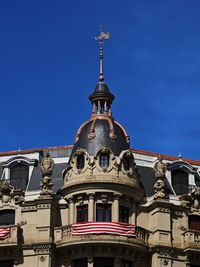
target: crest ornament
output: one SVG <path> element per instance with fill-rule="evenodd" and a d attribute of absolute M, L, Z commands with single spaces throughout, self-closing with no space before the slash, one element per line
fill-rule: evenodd
<path fill-rule="evenodd" d="M 52 158 L 51 158 L 49 153 L 47 153 L 45 157 L 42 160 L 40 164 L 40 167 L 43 179 L 42 177 L 42 179 L 40 185 L 41 186 L 40 197 L 52 197 L 53 193 L 53 183 L 51 178 L 52 172 L 53 174 L 54 162 Z"/>

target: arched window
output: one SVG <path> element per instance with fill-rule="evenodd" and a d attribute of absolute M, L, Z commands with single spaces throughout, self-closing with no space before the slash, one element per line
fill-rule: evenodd
<path fill-rule="evenodd" d="M 125 170 L 128 171 L 130 168 L 130 161 L 128 157 L 126 155 L 123 160 L 123 165 Z"/>
<path fill-rule="evenodd" d="M 83 154 L 78 156 L 77 157 L 77 169 L 83 169 L 84 167 L 85 162 L 84 161 L 84 155 Z"/>
<path fill-rule="evenodd" d="M 188 176 L 187 172 L 183 171 L 184 170 L 176 169 L 178 170 L 173 170 L 171 174 L 172 178 L 172 185 L 174 189 L 176 194 L 179 195 L 187 194 L 189 191 L 189 187 Z"/>
<path fill-rule="evenodd" d="M 17 189 L 21 189 L 25 191 L 27 186 L 29 174 L 29 168 L 26 164 L 22 163 L 19 163 L 10 168 L 10 183 L 13 187 Z"/>
<path fill-rule="evenodd" d="M 107 168 L 109 165 L 109 155 L 105 154 L 101 154 L 100 157 L 100 166 L 103 168 Z"/>

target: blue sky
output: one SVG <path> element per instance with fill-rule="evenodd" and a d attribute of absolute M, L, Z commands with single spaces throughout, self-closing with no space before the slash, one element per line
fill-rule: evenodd
<path fill-rule="evenodd" d="M 76 132 L 81 123 L 90 117 L 91 107 L 88 97 L 93 91 L 98 80 L 98 45 L 94 39 L 99 30 L 99 24 L 103 24 L 105 30 L 112 33 L 111 39 L 104 44 L 104 69 L 106 82 L 116 98 L 112 105 L 113 117 L 124 125 L 131 137 L 131 147 L 151 151 L 173 155 L 181 154 L 185 157 L 196 159 L 200 159 L 200 125 L 199 121 L 200 113 L 199 109 L 200 95 L 200 0 L 170 0 L 166 1 L 154 0 L 99 1 L 37 0 L 31 1 L 23 0 L 0 0 L 0 87 L 1 91 L 0 111 L 1 117 L 0 140 L 0 151 L 73 144 Z"/>

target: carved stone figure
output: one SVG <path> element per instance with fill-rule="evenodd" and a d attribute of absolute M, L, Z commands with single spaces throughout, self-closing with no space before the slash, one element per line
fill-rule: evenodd
<path fill-rule="evenodd" d="M 162 199 L 166 197 L 165 190 L 166 186 L 164 181 L 160 179 L 158 180 L 154 183 L 153 189 L 154 187 L 154 199 L 162 198 L 160 199 Z"/>
<path fill-rule="evenodd" d="M 166 166 L 162 161 L 162 158 L 159 156 L 154 166 L 155 178 L 160 179 L 164 180 L 163 179 L 165 178 Z"/>
<path fill-rule="evenodd" d="M 54 162 L 51 157 L 50 159 L 50 155 L 51 154 L 47 153 L 43 160 L 41 162 L 40 166 L 42 174 L 43 179 L 42 179 L 40 184 L 41 188 L 40 196 L 43 197 L 51 197 L 53 194 L 53 183 L 51 177 L 51 176 L 53 172 L 54 164 Z"/>
<path fill-rule="evenodd" d="M 191 194 L 192 204 L 194 205 L 192 205 L 195 209 L 199 209 L 200 205 L 200 187 L 197 186 L 193 192 Z"/>
<path fill-rule="evenodd" d="M 153 187 L 154 189 L 154 199 L 155 199 L 162 198 L 160 199 L 166 198 L 166 184 L 164 180 L 165 179 L 166 165 L 162 162 L 162 158 L 159 156 L 154 166 L 155 180 L 156 178 L 156 180 Z"/>
<path fill-rule="evenodd" d="M 54 162 L 50 156 L 49 152 L 47 152 L 46 156 L 42 160 L 40 164 L 42 175 L 44 177 L 50 177 L 52 174 L 54 166 Z"/>
<path fill-rule="evenodd" d="M 3 180 L 0 184 L 0 199 L 3 201 L 1 202 L 7 203 L 11 201 L 12 197 L 13 188 L 8 182 L 4 180 L 4 182 Z"/>

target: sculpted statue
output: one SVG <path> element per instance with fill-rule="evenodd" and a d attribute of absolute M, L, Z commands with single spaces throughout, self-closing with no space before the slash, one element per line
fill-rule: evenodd
<path fill-rule="evenodd" d="M 192 203 L 193 201 L 193 206 L 195 209 L 199 209 L 200 205 L 200 188 L 198 185 L 192 193 L 191 192 Z"/>
<path fill-rule="evenodd" d="M 166 185 L 164 179 L 165 179 L 166 165 L 162 162 L 162 158 L 159 156 L 153 168 L 154 168 L 155 178 L 156 180 L 153 187 L 154 189 L 154 199 L 158 199 L 159 198 L 161 199 L 166 198 Z"/>
<path fill-rule="evenodd" d="M 1 182 L 0 185 L 0 197 L 2 201 L 2 202 L 7 203 L 11 200 L 12 197 L 13 187 L 5 180 Z"/>
<path fill-rule="evenodd" d="M 51 178 L 52 172 L 53 174 L 54 162 L 50 156 L 50 155 L 48 152 L 42 161 L 41 160 L 40 166 L 43 179 L 42 179 L 40 184 L 41 188 L 40 195 L 42 197 L 51 197 L 53 194 L 53 183 Z"/>
<path fill-rule="evenodd" d="M 50 177 L 52 174 L 54 166 L 54 162 L 50 156 L 49 151 L 44 158 L 44 159 L 41 160 L 40 166 L 42 174 L 43 177 L 48 176 L 46 177 Z"/>
<path fill-rule="evenodd" d="M 159 156 L 154 166 L 155 178 L 159 179 L 163 179 L 165 178 L 166 166 L 162 161 L 162 158 Z"/>

